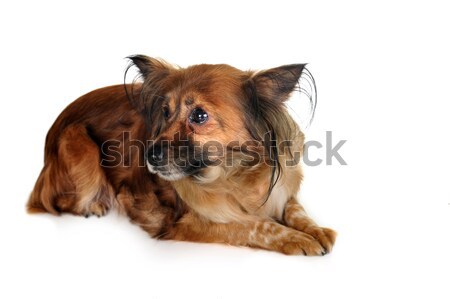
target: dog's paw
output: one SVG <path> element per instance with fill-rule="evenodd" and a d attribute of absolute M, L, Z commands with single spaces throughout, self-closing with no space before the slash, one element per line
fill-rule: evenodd
<path fill-rule="evenodd" d="M 83 213 L 83 215 L 87 218 L 94 215 L 98 217 L 100 217 L 104 216 L 109 212 L 110 208 L 108 205 L 102 202 L 98 201 L 93 201 L 89 206 Z"/>
<path fill-rule="evenodd" d="M 325 248 L 313 237 L 307 234 L 300 232 L 296 232 L 288 235 L 286 239 L 280 241 L 282 242 L 280 248 L 282 253 L 290 255 L 320 256 L 327 253 Z"/>
<path fill-rule="evenodd" d="M 335 242 L 337 233 L 333 230 L 328 228 L 324 228 L 316 226 L 312 226 L 307 228 L 303 231 L 307 234 L 310 235 L 316 239 L 321 245 L 325 250 L 325 253 L 329 253 L 332 249 Z"/>

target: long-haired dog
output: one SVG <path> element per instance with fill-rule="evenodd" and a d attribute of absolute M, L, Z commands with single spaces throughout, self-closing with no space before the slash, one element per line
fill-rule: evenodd
<path fill-rule="evenodd" d="M 303 64 L 287 65 L 259 72 L 243 71 L 225 64 L 213 65 L 202 64 L 183 68 L 173 66 L 161 60 L 141 55 L 129 57 L 144 79 L 139 83 L 111 86 L 92 91 L 73 102 L 61 113 L 49 131 L 46 140 L 44 165 L 27 205 L 29 212 L 71 213 L 77 215 L 104 215 L 113 207 L 125 213 L 154 238 L 201 242 L 214 242 L 261 248 L 289 254 L 322 255 L 330 252 L 335 241 L 335 232 L 331 229 L 319 227 L 306 213 L 296 199 L 303 176 L 299 161 L 303 148 L 304 136 L 288 112 L 285 103 L 303 75 L 312 79 Z"/>

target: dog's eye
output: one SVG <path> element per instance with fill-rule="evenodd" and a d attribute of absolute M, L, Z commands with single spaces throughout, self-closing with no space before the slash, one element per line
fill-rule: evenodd
<path fill-rule="evenodd" d="M 208 115 L 206 111 L 201 108 L 195 108 L 192 112 L 189 119 L 193 123 L 200 124 L 205 123 L 208 119 Z"/>
<path fill-rule="evenodd" d="M 171 118 L 170 117 L 170 111 L 168 107 L 163 107 L 163 115 L 165 119 Z"/>

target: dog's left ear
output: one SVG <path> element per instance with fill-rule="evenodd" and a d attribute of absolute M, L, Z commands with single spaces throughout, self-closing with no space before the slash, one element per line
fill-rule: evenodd
<path fill-rule="evenodd" d="M 144 55 L 134 55 L 126 57 L 132 61 L 132 64 L 136 66 L 145 80 L 158 81 L 165 78 L 173 68 L 171 65 L 161 59 L 158 59 Z"/>
<path fill-rule="evenodd" d="M 258 98 L 266 100 L 275 100 L 279 102 L 282 102 L 287 100 L 290 94 L 294 89 L 297 84 L 306 64 L 292 64 L 290 65 L 286 65 L 256 73 L 251 79 L 254 88 Z"/>

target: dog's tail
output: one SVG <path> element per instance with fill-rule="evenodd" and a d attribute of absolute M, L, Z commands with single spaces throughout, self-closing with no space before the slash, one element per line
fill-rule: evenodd
<path fill-rule="evenodd" d="M 37 213 L 43 213 L 47 212 L 55 215 L 59 215 L 58 211 L 54 208 L 54 201 L 56 193 L 49 179 L 50 175 L 51 167 L 50 165 L 45 165 L 40 174 L 38 178 L 34 188 L 30 196 L 26 207 L 28 212 L 32 214 Z"/>

